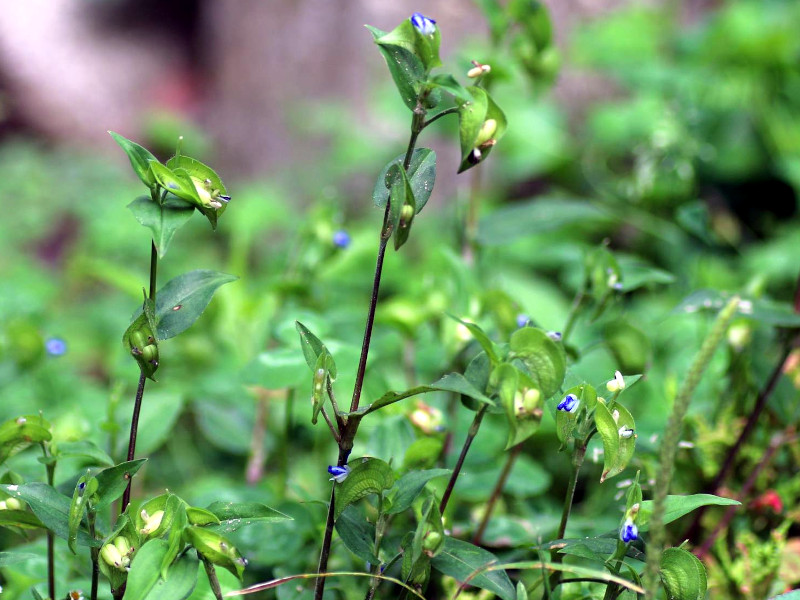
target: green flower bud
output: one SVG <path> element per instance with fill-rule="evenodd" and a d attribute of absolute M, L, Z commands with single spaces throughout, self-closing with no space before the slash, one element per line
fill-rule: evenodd
<path fill-rule="evenodd" d="M 442 534 L 436 531 L 430 531 L 423 537 L 423 551 L 430 556 L 434 556 L 442 546 L 444 542 Z"/>
<path fill-rule="evenodd" d="M 110 566 L 120 569 L 124 569 L 123 562 L 123 558 L 118 548 L 112 543 L 108 543 L 101 548 L 100 554 L 102 559 Z"/>
<path fill-rule="evenodd" d="M 402 207 L 401 212 L 399 226 L 402 228 L 407 227 L 411 222 L 414 216 L 415 212 L 414 207 L 408 204 L 406 204 Z"/>
<path fill-rule="evenodd" d="M 9 510 L 23 510 L 24 507 L 21 501 L 15 498 L 11 497 L 5 500 L 5 508 Z"/>
<path fill-rule="evenodd" d="M 123 536 L 117 536 L 113 541 L 114 545 L 118 550 L 123 557 L 128 556 L 132 553 L 133 549 L 130 545 L 127 538 Z"/>
<path fill-rule="evenodd" d="M 153 364 L 157 366 L 158 362 L 159 355 L 157 346 L 153 344 L 149 344 L 142 348 L 141 353 L 142 359 L 146 362 Z"/>
<path fill-rule="evenodd" d="M 133 354 L 137 355 L 141 352 L 142 348 L 148 345 L 147 337 L 143 331 L 139 330 L 132 333 L 130 337 L 131 350 Z"/>

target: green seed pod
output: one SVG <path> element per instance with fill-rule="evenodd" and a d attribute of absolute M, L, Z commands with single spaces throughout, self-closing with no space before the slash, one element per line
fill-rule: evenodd
<path fill-rule="evenodd" d="M 132 549 L 127 538 L 124 536 L 117 536 L 113 541 L 114 546 L 116 547 L 122 557 L 131 555 Z"/>
<path fill-rule="evenodd" d="M 143 331 L 139 330 L 132 333 L 130 339 L 131 350 L 133 354 L 138 354 L 140 353 L 133 350 L 138 348 L 139 352 L 143 348 L 148 344 L 147 337 Z"/>
<path fill-rule="evenodd" d="M 144 521 L 144 525 L 140 530 L 140 534 L 146 537 L 151 535 L 158 530 L 162 522 L 164 515 L 164 510 L 157 510 L 152 515 L 148 515 L 148 513 L 143 510 L 140 515 Z"/>
<path fill-rule="evenodd" d="M 23 505 L 21 501 L 15 498 L 11 497 L 5 500 L 5 508 L 9 510 L 23 510 Z"/>
<path fill-rule="evenodd" d="M 443 545 L 444 541 L 442 534 L 436 531 L 429 531 L 425 536 L 422 543 L 424 551 L 430 556 L 434 556 Z"/>
<path fill-rule="evenodd" d="M 411 222 L 414 216 L 415 212 L 414 207 L 409 204 L 406 204 L 402 207 L 401 212 L 399 226 L 402 228 L 407 227 Z"/>
<path fill-rule="evenodd" d="M 143 361 L 153 364 L 157 365 L 159 355 L 157 346 L 153 344 L 150 344 L 143 347 L 141 355 Z"/>
<path fill-rule="evenodd" d="M 101 557 L 108 565 L 119 569 L 123 569 L 123 558 L 118 548 L 112 543 L 108 543 L 102 547 L 100 553 Z"/>
<path fill-rule="evenodd" d="M 494 119 L 487 119 L 483 124 L 474 143 L 474 147 L 478 147 L 490 140 L 497 130 L 497 121 Z"/>

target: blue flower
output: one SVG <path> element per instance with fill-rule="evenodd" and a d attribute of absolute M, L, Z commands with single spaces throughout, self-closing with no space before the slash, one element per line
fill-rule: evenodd
<path fill-rule="evenodd" d="M 416 11 L 410 18 L 413 25 L 424 35 L 433 35 L 436 29 L 435 20 L 427 17 Z"/>
<path fill-rule="evenodd" d="M 60 356 L 66 353 L 67 348 L 67 344 L 63 339 L 57 338 L 49 338 L 45 343 L 45 349 L 47 353 L 52 356 Z"/>
<path fill-rule="evenodd" d="M 337 466 L 329 466 L 327 470 L 333 476 L 329 479 L 338 483 L 343 482 L 348 476 L 350 471 L 349 467 L 345 465 L 346 466 L 341 467 Z"/>
<path fill-rule="evenodd" d="M 629 518 L 625 520 L 625 521 L 620 531 L 620 537 L 621 541 L 625 543 L 629 543 L 637 539 L 638 539 L 638 528 L 636 524 Z"/>
<path fill-rule="evenodd" d="M 350 245 L 351 241 L 350 235 L 344 230 L 337 230 L 333 235 L 332 241 L 335 246 L 342 249 L 346 248 Z"/>
<path fill-rule="evenodd" d="M 518 328 L 522 328 L 528 325 L 529 321 L 530 321 L 529 316 L 523 313 L 521 313 L 517 315 L 516 319 L 516 323 Z"/>
<path fill-rule="evenodd" d="M 580 404 L 580 402 L 577 397 L 573 394 L 567 394 L 563 399 L 557 406 L 557 410 L 564 411 L 570 413 L 576 412 Z"/>

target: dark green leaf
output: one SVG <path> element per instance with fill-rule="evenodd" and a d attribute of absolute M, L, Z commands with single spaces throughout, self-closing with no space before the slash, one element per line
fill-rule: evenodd
<path fill-rule="evenodd" d="M 89 498 L 91 493 L 87 488 L 87 483 L 93 478 L 88 472 L 78 479 L 70 505 L 68 525 L 68 548 L 76 555 L 76 547 L 78 531 L 83 517 L 86 512 Z M 97 488 L 97 484 L 95 481 L 92 487 Z"/>
<path fill-rule="evenodd" d="M 412 471 L 405 474 L 396 481 L 389 493 L 389 497 L 392 501 L 391 507 L 385 511 L 388 514 L 395 514 L 403 512 L 409 508 L 428 482 L 435 478 L 450 475 L 452 471 L 449 469 L 432 469 L 420 471 Z"/>
<path fill-rule="evenodd" d="M 221 286 L 239 278 L 232 275 L 210 270 L 194 270 L 171 279 L 157 294 L 156 310 L 158 321 L 158 327 L 157 336 L 159 340 L 169 339 L 181 333 L 187 329 L 198 319 L 209 303 L 216 290 Z"/>
<path fill-rule="evenodd" d="M 250 502 L 214 502 L 206 508 L 216 515 L 221 521 L 220 526 L 215 529 L 223 533 L 232 532 L 239 528 L 256 522 L 269 523 L 290 520 L 293 518 L 263 504 Z"/>
<path fill-rule="evenodd" d="M 709 494 L 695 494 L 693 495 L 668 495 L 666 499 L 665 513 L 663 523 L 667 524 L 703 506 L 730 506 L 741 505 L 738 501 Z M 641 503 L 637 523 L 640 531 L 647 531 L 649 528 L 649 521 L 652 514 L 652 501 L 648 500 Z"/>
<path fill-rule="evenodd" d="M 33 560 L 38 559 L 40 555 L 23 552 L 8 552 L 0 551 L 0 567 L 3 567 L 21 562 L 27 562 Z"/>
<path fill-rule="evenodd" d="M 661 579 L 667 592 L 668 597 L 674 600 L 705 600 L 707 587 L 707 580 L 705 568 L 700 560 L 690 552 L 681 548 L 674 547 L 665 549 L 661 557 L 660 570 Z"/>
<path fill-rule="evenodd" d="M 477 239 L 482 245 L 493 246 L 506 245 L 520 238 L 535 236 L 542 233 L 564 229 L 579 224 L 596 227 L 612 223 L 615 219 L 589 202 L 570 198 L 540 197 L 531 201 L 504 206 L 492 211 L 479 221 Z"/>
<path fill-rule="evenodd" d="M 516 600 L 516 591 L 508 576 L 504 570 L 485 571 L 478 575 L 474 575 L 489 566 L 499 563 L 497 557 L 483 549 L 468 543 L 446 536 L 443 551 L 430 562 L 435 569 L 462 582 L 469 580 L 469 584 L 492 592 L 504 600 Z"/>
<path fill-rule="evenodd" d="M 73 458 L 75 457 L 89 459 L 94 464 L 99 465 L 112 466 L 114 463 L 110 456 L 93 442 L 88 440 L 83 440 L 72 442 L 59 442 L 54 451 L 57 458 Z"/>
<path fill-rule="evenodd" d="M 128 206 L 140 224 L 150 229 L 160 258 L 165 256 L 170 243 L 176 231 L 186 223 L 194 211 L 194 207 L 174 196 L 169 196 L 162 206 L 148 197 L 142 196 L 131 202 Z"/>
<path fill-rule="evenodd" d="M 221 524 L 219 519 L 212 511 L 197 507 L 188 507 L 185 509 L 189 524 L 198 526 L 215 525 Z"/>
<path fill-rule="evenodd" d="M 197 583 L 199 563 L 198 559 L 188 554 L 184 554 L 181 558 L 170 566 L 166 572 L 156 583 L 145 597 L 146 600 L 184 600 L 192 594 Z"/>
<path fill-rule="evenodd" d="M 97 496 L 97 500 L 94 507 L 99 510 L 109 505 L 123 494 L 131 479 L 138 471 L 147 459 L 138 459 L 133 461 L 123 463 L 103 470 L 96 474 L 96 478 L 98 483 Z"/>
<path fill-rule="evenodd" d="M 381 494 L 392 487 L 394 483 L 394 475 L 390 466 L 382 460 L 374 458 L 369 458 L 355 463 L 346 479 L 336 487 L 335 504 L 335 518 L 339 516 L 346 507 L 371 494 Z"/>
<path fill-rule="evenodd" d="M 411 51 L 401 46 L 395 45 L 382 45 L 379 41 L 386 33 L 376 28 L 366 25 L 376 42 L 380 51 L 384 58 L 403 101 L 409 109 L 413 111 L 417 104 L 417 98 L 425 77 L 425 68 L 421 60 Z"/>
<path fill-rule="evenodd" d="M 17 452 L 31 444 L 50 440 L 52 436 L 50 432 L 51 425 L 39 415 L 24 415 L 7 421 L 0 425 L 0 464 Z"/>
<path fill-rule="evenodd" d="M 324 344 L 303 324 L 297 321 L 296 328 L 300 337 L 302 351 L 308 366 L 313 372 L 316 368 L 317 361 L 323 353 L 329 353 Z M 335 380 L 338 374 L 335 363 L 331 356 L 331 363 L 328 369 L 331 380 Z"/>
<path fill-rule="evenodd" d="M 634 453 L 636 436 L 635 434 L 628 438 L 623 438 L 620 434 L 620 429 L 624 427 L 635 431 L 635 424 L 631 415 L 620 403 L 614 403 L 613 410 L 618 413 L 618 419 L 614 417 L 605 404 L 598 402 L 595 411 L 595 423 L 603 442 L 604 452 L 604 467 L 600 482 L 616 475 L 624 470 Z"/>
<path fill-rule="evenodd" d="M 43 528 L 45 527 L 35 514 L 26 510 L 19 510 L 8 509 L 4 510 L 0 510 L 0 526 L 5 527 L 36 528 Z"/>
<path fill-rule="evenodd" d="M 432 77 L 429 81 L 429 85 L 440 88 L 452 95 L 458 100 L 462 102 L 468 102 L 471 100 L 471 96 L 467 90 L 450 74 L 440 74 Z"/>
<path fill-rule="evenodd" d="M 606 557 L 614 553 L 616 549 L 619 540 L 617 531 L 613 533 L 607 536 L 587 538 L 567 539 L 554 540 L 540 545 L 535 549 L 547 551 L 557 550 L 561 553 L 567 553 L 567 549 L 577 546 L 582 546 L 599 555 Z M 627 545 L 626 555 L 630 558 L 643 562 L 645 561 L 645 556 L 640 547 L 641 541 Z"/>
<path fill-rule="evenodd" d="M 464 395 L 489 405 L 495 405 L 495 402 L 478 389 L 473 386 L 467 378 L 459 373 L 451 373 L 444 376 L 429 387 L 434 390 L 448 391 Z"/>
<path fill-rule="evenodd" d="M 160 568 L 162 560 L 167 551 L 168 544 L 165 540 L 155 539 L 147 542 L 137 551 L 132 560 L 128 574 L 123 600 L 144 600 L 160 578 Z"/>
<path fill-rule="evenodd" d="M 375 527 L 370 523 L 351 505 L 342 512 L 335 524 L 336 530 L 347 548 L 360 559 L 378 565 L 379 560 L 373 553 L 375 534 Z"/>
<path fill-rule="evenodd" d="M 183 172 L 176 172 L 161 164 L 151 162 L 150 167 L 156 179 L 161 186 L 172 194 L 181 199 L 186 201 L 199 208 L 203 208 L 204 205 L 200 198 L 193 182 L 189 176 Z"/>
<path fill-rule="evenodd" d="M 12 485 L 4 484 L 0 486 L 0 490 L 11 496 L 26 502 L 34 513 L 45 526 L 58 536 L 66 540 L 70 537 L 68 524 L 71 499 L 60 493 L 50 486 L 39 482 L 26 483 L 28 484 Z M 77 540 L 80 545 L 91 546 L 101 546 L 101 541 L 92 539 L 82 528 L 78 533 Z"/>
<path fill-rule="evenodd" d="M 408 177 L 404 169 L 398 165 L 389 170 L 389 178 L 393 180 L 390 192 L 390 218 L 394 239 L 395 250 L 399 249 L 407 240 L 416 210 L 416 203 Z M 405 207 L 410 205 L 410 217 L 404 219 Z"/>
<path fill-rule="evenodd" d="M 114 132 L 108 131 L 112 137 L 126 153 L 134 171 L 143 183 L 149 188 L 153 188 L 156 184 L 156 180 L 154 175 L 150 168 L 150 164 L 159 162 L 155 156 L 143 147 Z"/>
<path fill-rule="evenodd" d="M 488 356 L 492 365 L 496 364 L 499 360 L 497 346 L 492 342 L 488 336 L 478 325 L 461 319 L 449 313 L 445 313 L 451 318 L 465 326 L 472 336 L 476 339 Z"/>
<path fill-rule="evenodd" d="M 416 204 L 416 212 L 419 213 L 428 201 L 434 186 L 436 175 L 436 155 L 434 151 L 428 148 L 419 148 L 413 151 L 407 174 Z M 397 156 L 384 167 L 379 176 L 373 191 L 373 198 L 375 205 L 381 208 L 385 207 L 390 194 L 391 181 L 388 176 L 390 168 L 395 165 L 401 165 L 406 153 L 404 153 Z"/>
<path fill-rule="evenodd" d="M 419 386 L 403 392 L 395 392 L 391 391 L 386 393 L 377 400 L 369 405 L 363 407 L 353 414 L 362 415 L 371 413 L 396 402 L 413 396 L 433 391 L 438 388 L 428 386 Z"/>

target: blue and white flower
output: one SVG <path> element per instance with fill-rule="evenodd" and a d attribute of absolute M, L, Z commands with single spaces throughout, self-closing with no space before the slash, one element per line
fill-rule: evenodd
<path fill-rule="evenodd" d="M 328 480 L 338 483 L 342 483 L 346 479 L 349 474 L 350 470 L 347 465 L 341 467 L 332 465 L 328 467 L 328 473 L 333 476 Z"/>
<path fill-rule="evenodd" d="M 620 530 L 620 537 L 621 541 L 625 543 L 629 543 L 637 539 L 638 539 L 638 528 L 631 518 L 627 518 L 623 524 Z"/>
<path fill-rule="evenodd" d="M 517 314 L 516 321 L 517 327 L 520 328 L 526 327 L 530 321 L 529 315 L 523 313 Z"/>
<path fill-rule="evenodd" d="M 563 399 L 557 406 L 557 410 L 564 411 L 570 413 L 576 412 L 580 404 L 580 402 L 575 394 L 567 394 Z"/>
<path fill-rule="evenodd" d="M 435 20 L 425 16 L 418 12 L 414 12 L 410 19 L 413 25 L 424 35 L 433 35 L 436 30 Z"/>
<path fill-rule="evenodd" d="M 635 431 L 627 426 L 621 426 L 618 431 L 620 438 L 627 439 L 634 437 Z"/>
<path fill-rule="evenodd" d="M 562 333 L 557 331 L 549 331 L 548 333 L 547 331 L 547 336 L 552 340 L 557 342 L 562 340 Z"/>
<path fill-rule="evenodd" d="M 48 355 L 53 356 L 60 356 L 65 354 L 67 350 L 67 344 L 62 338 L 49 338 L 45 343 L 45 349 Z"/>

